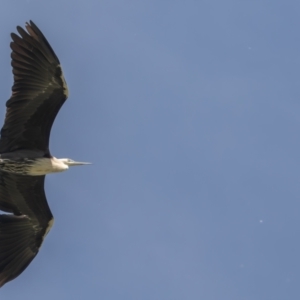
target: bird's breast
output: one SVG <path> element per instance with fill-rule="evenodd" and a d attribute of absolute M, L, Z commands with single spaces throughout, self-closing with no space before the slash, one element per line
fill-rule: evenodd
<path fill-rule="evenodd" d="M 17 174 L 22 175 L 39 176 L 44 175 L 51 173 L 61 172 L 67 169 L 61 164 L 51 158 L 38 158 L 34 159 L 30 158 L 16 158 L 14 159 L 0 159 L 0 169 L 5 172 Z"/>

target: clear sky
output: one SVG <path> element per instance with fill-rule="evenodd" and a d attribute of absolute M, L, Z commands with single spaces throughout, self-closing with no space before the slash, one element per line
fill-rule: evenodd
<path fill-rule="evenodd" d="M 53 156 L 93 162 L 92 166 L 73 168 L 65 173 L 47 176 L 46 191 L 49 203 L 55 218 L 55 223 L 36 258 L 21 276 L 4 286 L 0 292 L 0 299 L 62 300 L 92 299 L 115 300 L 300 300 L 300 216 L 300 1 L 257 0 L 245 1 L 222 0 L 152 1 L 76 0 L 2 0 L 0 14 L 0 67 L 1 97 L 0 122 L 3 122 L 6 100 L 10 97 L 12 80 L 10 61 L 10 32 L 31 19 L 40 27 L 60 59 L 70 91 L 70 97 L 58 115 L 52 131 L 51 148 Z"/>

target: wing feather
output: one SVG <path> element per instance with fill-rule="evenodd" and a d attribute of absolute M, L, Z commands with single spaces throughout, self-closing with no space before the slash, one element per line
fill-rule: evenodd
<path fill-rule="evenodd" d="M 25 176 L 12 174 L 0 171 L 0 209 L 13 214 L 4 214 L 0 215 L 0 287 L 9 281 L 21 274 L 26 268 L 37 254 L 46 234 L 47 234 L 52 223 L 53 217 L 47 202 L 44 190 L 44 184 L 45 176 Z"/>
<path fill-rule="evenodd" d="M 52 125 L 57 114 L 63 104 L 67 98 L 68 91 L 59 61 L 55 53 L 42 33 L 31 20 L 26 26 L 27 33 L 22 27 L 17 27 L 18 35 L 14 33 L 11 34 L 12 40 L 11 45 L 12 53 L 11 55 L 14 79 L 14 83 L 12 87 L 12 95 L 6 104 L 7 108 L 5 121 L 1 131 L 0 148 L 0 153 L 10 152 L 23 149 L 44 151 L 45 155 L 50 155 L 49 148 L 49 139 Z"/>

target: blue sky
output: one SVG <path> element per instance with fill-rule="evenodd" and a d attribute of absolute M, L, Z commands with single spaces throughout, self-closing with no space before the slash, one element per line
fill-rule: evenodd
<path fill-rule="evenodd" d="M 1 123 L 4 117 L 4 104 L 11 94 L 12 77 L 10 63 L 10 32 L 31 19 L 40 27 L 60 59 L 70 91 L 70 97 L 58 115 L 52 131 L 51 148 L 53 156 L 93 162 L 92 166 L 74 168 L 65 173 L 47 176 L 46 193 L 56 221 L 39 254 L 22 275 L 2 288 L 0 292 L 1 299 L 35 299 L 176 300 L 265 300 L 300 299 L 299 227 L 300 191 L 299 157 L 300 149 L 300 5 L 299 1 L 254 0 L 250 1 L 216 0 L 204 1 L 136 1 L 2 0 L 0 14 L 0 73 L 2 106 Z"/>

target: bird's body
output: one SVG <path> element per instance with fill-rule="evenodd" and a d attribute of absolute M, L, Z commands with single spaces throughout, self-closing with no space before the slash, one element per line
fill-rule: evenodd
<path fill-rule="evenodd" d="M 0 214 L 0 286 L 20 275 L 26 268 L 37 254 L 45 237 L 52 226 L 54 220 L 46 199 L 44 188 L 45 174 L 60 172 L 67 170 L 70 166 L 86 164 L 67 159 L 58 159 L 52 156 L 49 150 L 49 140 L 51 128 L 57 113 L 68 97 L 68 90 L 58 58 L 42 33 L 31 20 L 26 26 L 27 32 L 21 27 L 17 27 L 19 35 L 12 33 L 11 54 L 14 79 L 11 98 L 6 103 L 7 108 L 4 125 L 1 130 L 0 147 L 0 210 L 7 214 Z"/>
<path fill-rule="evenodd" d="M 64 164 L 54 158 L 20 158 L 16 157 L 18 158 L 10 159 L 0 158 L 0 168 L 2 171 L 14 174 L 21 175 L 39 176 L 44 175 L 51 173 L 64 171 L 67 168 L 63 168 Z"/>
<path fill-rule="evenodd" d="M 62 172 L 68 169 L 70 165 L 77 165 L 88 164 L 84 163 L 74 162 L 73 160 L 65 158 L 61 159 L 58 159 L 54 157 L 49 158 L 41 156 L 41 153 L 34 152 L 28 151 L 21 151 L 19 156 L 18 151 L 12 153 L 5 153 L 0 155 L 0 170 L 6 172 L 20 175 L 24 175 L 37 176 L 46 175 L 52 173 Z"/>

